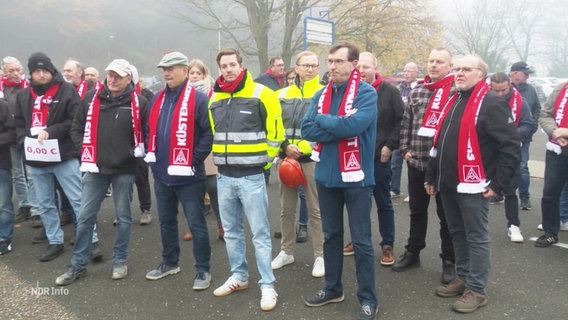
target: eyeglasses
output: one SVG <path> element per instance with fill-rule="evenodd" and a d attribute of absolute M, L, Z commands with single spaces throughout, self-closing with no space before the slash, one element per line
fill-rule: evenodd
<path fill-rule="evenodd" d="M 302 64 L 297 66 L 303 67 L 302 68 L 307 70 L 311 68 L 314 69 L 318 68 L 320 66 L 317 64 Z"/>
<path fill-rule="evenodd" d="M 460 67 L 452 69 L 452 72 L 456 74 L 462 72 L 466 73 L 470 73 L 475 69 L 480 70 L 480 68 L 474 67 Z"/>
<path fill-rule="evenodd" d="M 338 65 L 343 64 L 343 63 L 348 61 L 349 60 L 339 59 L 328 59 L 327 61 L 329 66 L 330 65 L 334 64 Z"/>

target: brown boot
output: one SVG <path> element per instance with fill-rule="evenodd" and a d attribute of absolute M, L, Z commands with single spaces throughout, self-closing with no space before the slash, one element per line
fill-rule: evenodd
<path fill-rule="evenodd" d="M 184 234 L 183 238 L 185 241 L 189 241 L 193 238 L 191 230 L 188 227 L 188 231 Z"/>
<path fill-rule="evenodd" d="M 219 220 L 217 220 L 217 227 L 218 239 L 224 240 L 224 230 L 222 224 L 223 223 Z"/>

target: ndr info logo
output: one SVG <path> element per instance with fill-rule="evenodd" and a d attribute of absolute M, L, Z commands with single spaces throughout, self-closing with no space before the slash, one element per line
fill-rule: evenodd
<path fill-rule="evenodd" d="M 42 296 L 65 296 L 69 295 L 69 289 L 68 289 L 64 287 L 49 287 L 39 286 L 39 280 L 34 288 L 32 285 L 30 292 L 32 296 L 33 295 L 37 297 Z"/>

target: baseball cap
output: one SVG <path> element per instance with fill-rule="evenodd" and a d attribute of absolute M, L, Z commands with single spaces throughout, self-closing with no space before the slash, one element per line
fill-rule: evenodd
<path fill-rule="evenodd" d="M 516 71 L 520 71 L 528 75 L 535 72 L 529 67 L 529 66 L 526 62 L 522 61 L 518 61 L 520 62 L 517 62 L 512 65 L 510 70 L 511 72 Z"/>
<path fill-rule="evenodd" d="M 189 61 L 188 57 L 181 53 L 176 51 L 168 53 L 164 55 L 160 61 L 157 66 L 158 68 L 165 67 L 169 67 L 177 65 L 180 65 L 189 66 Z"/>
<path fill-rule="evenodd" d="M 132 75 L 132 71 L 130 67 L 130 63 L 126 60 L 122 59 L 114 59 L 105 69 L 105 71 L 112 71 L 116 72 L 119 76 L 124 77 L 128 75 Z"/>

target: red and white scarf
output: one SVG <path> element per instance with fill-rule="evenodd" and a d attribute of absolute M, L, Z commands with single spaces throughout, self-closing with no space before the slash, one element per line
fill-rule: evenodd
<path fill-rule="evenodd" d="M 460 193 L 476 194 L 484 192 L 487 186 L 476 127 L 481 104 L 485 96 L 490 89 L 489 85 L 483 80 L 476 84 L 466 104 L 460 123 L 458 142 L 458 178 L 459 182 L 456 190 Z M 433 147 L 430 153 L 431 156 L 435 157 L 437 153 L 436 147 L 441 127 L 445 117 L 450 111 L 457 99 L 458 94 L 454 94 L 449 100 L 440 116 L 439 122 L 433 142 Z"/>
<path fill-rule="evenodd" d="M 518 126 L 520 121 L 522 110 L 522 97 L 521 95 L 516 88 L 512 87 L 512 92 L 511 96 L 509 100 L 509 106 L 512 113 L 513 119 L 515 121 L 515 125 Z"/>
<path fill-rule="evenodd" d="M 77 91 L 81 99 L 83 99 L 88 89 L 88 85 L 86 81 L 86 80 L 83 79 L 76 87 L 76 91 Z"/>
<path fill-rule="evenodd" d="M 31 136 L 35 136 L 45 129 L 47 125 L 47 121 L 49 113 L 50 105 L 59 88 L 59 84 L 52 84 L 46 91 L 44 95 L 38 96 L 32 87 L 30 87 L 30 91 L 31 95 L 34 100 L 34 104 L 32 110 L 32 114 L 30 128 L 30 132 Z"/>
<path fill-rule="evenodd" d="M 88 109 L 85 124 L 81 154 L 81 161 L 80 172 L 87 172 L 98 173 L 99 169 L 97 165 L 97 155 L 98 127 L 100 107 L 99 91 L 103 88 L 99 88 L 95 93 Z M 138 96 L 135 92 L 131 92 L 131 105 L 132 125 L 134 141 L 134 156 L 139 158 L 144 156 L 144 143 L 141 129 L 140 110 L 140 106 Z"/>
<path fill-rule="evenodd" d="M 365 176 L 361 166 L 359 143 L 359 138 L 356 136 L 351 138 L 341 139 L 338 143 L 338 151 L 341 174 L 343 182 L 358 182 L 363 180 Z M 338 111 L 337 116 L 348 116 L 354 113 L 353 102 L 356 96 L 361 79 L 360 73 L 358 69 L 354 69 L 351 74 Z M 331 80 L 324 89 L 319 99 L 318 106 L 318 114 L 329 114 L 330 110 L 333 89 L 332 87 L 333 83 Z M 321 142 L 316 142 L 311 155 L 311 159 L 317 162 L 320 161 L 319 155 L 323 146 Z"/>
<path fill-rule="evenodd" d="M 21 77 L 21 81 L 19 82 L 14 82 L 9 80 L 6 75 L 2 75 L 1 79 L 0 80 L 0 91 L 2 91 L 7 87 L 14 87 L 18 86 L 22 89 L 23 89 L 29 86 L 29 82 L 25 77 L 23 74 Z"/>
<path fill-rule="evenodd" d="M 568 128 L 568 110 L 567 112 L 566 107 L 568 100 L 568 83 L 563 86 L 558 95 L 555 101 L 553 113 L 556 125 L 560 128 Z M 559 155 L 562 154 L 561 146 L 557 143 L 554 139 L 550 138 L 546 145 L 547 150 L 552 151 Z"/>
<path fill-rule="evenodd" d="M 195 88 L 187 81 L 176 103 L 170 129 L 169 164 L 167 171 L 169 175 L 176 176 L 194 176 L 195 173 L 192 167 L 192 163 L 194 136 L 195 102 Z M 164 100 L 166 89 L 163 89 L 156 98 L 149 115 L 149 137 L 148 153 L 144 160 L 150 163 L 156 162 L 155 149 L 156 151 L 157 128 L 160 113 Z"/>
<path fill-rule="evenodd" d="M 425 89 L 426 88 L 434 91 L 429 100 L 429 102 L 424 114 L 421 127 L 418 131 L 416 135 L 428 137 L 433 137 L 436 132 L 436 127 L 440 117 L 442 109 L 448 100 L 453 81 L 454 81 L 454 76 L 451 72 L 438 82 L 431 83 L 430 77 L 427 75 L 424 80 Z"/>

